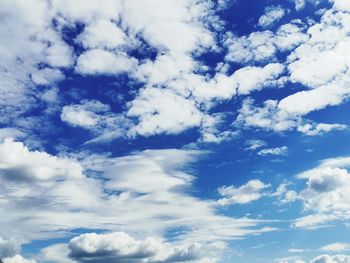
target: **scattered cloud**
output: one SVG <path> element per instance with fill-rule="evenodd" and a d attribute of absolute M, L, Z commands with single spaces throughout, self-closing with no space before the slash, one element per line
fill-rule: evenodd
<path fill-rule="evenodd" d="M 259 180 L 249 180 L 246 184 L 241 186 L 237 188 L 233 186 L 223 186 L 218 189 L 219 193 L 223 198 L 218 200 L 219 205 L 224 206 L 235 204 L 240 204 L 240 205 L 249 203 L 255 201 L 259 199 L 265 195 L 264 191 L 271 186 L 269 184 L 265 184 Z"/>
<path fill-rule="evenodd" d="M 260 17 L 258 22 L 259 26 L 263 27 L 264 28 L 268 27 L 279 21 L 279 20 L 285 16 L 286 12 L 286 10 L 281 6 L 270 6 L 265 9 L 265 13 Z"/>
<path fill-rule="evenodd" d="M 287 146 L 283 146 L 281 147 L 271 148 L 267 148 L 263 149 L 258 152 L 258 155 L 265 156 L 272 155 L 276 156 L 281 155 L 287 155 L 288 153 L 288 148 Z"/>

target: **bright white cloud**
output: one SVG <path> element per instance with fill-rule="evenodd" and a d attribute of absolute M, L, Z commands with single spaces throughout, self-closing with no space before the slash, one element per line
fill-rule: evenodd
<path fill-rule="evenodd" d="M 30 152 L 21 142 L 15 142 L 7 138 L 0 146 L 0 173 L 2 177 L 12 181 L 43 181 L 41 182 L 66 178 L 76 178 L 78 179 L 82 177 L 82 167 L 76 163 L 68 159 L 63 158 L 61 159 L 42 152 Z"/>
<path fill-rule="evenodd" d="M 258 152 L 258 155 L 265 156 L 271 155 L 276 156 L 282 155 L 287 155 L 288 151 L 288 147 L 287 146 L 283 146 L 281 147 L 271 148 L 267 148 L 263 149 Z"/>
<path fill-rule="evenodd" d="M 137 65 L 137 60 L 129 57 L 126 54 L 122 53 L 117 54 L 109 52 L 104 50 L 98 49 L 93 49 L 85 52 L 77 59 L 76 71 L 82 74 L 89 74 L 96 75 L 94 74 L 110 75 L 114 75 L 133 70 Z"/>
<path fill-rule="evenodd" d="M 349 167 L 348 162 L 346 157 L 342 158 L 328 159 L 322 162 L 320 166 L 302 173 L 297 176 L 298 179 L 306 180 L 306 188 L 302 190 L 298 193 L 298 199 L 302 201 L 306 211 L 312 212 L 312 214 L 299 218 L 295 221 L 294 226 L 299 227 L 306 227 L 311 228 L 321 226 L 330 221 L 337 220 L 342 220 L 350 218 L 349 209 L 349 200 L 350 196 L 347 190 L 350 184 L 350 176 L 347 169 Z"/>
<path fill-rule="evenodd" d="M 126 35 L 116 24 L 109 20 L 102 20 L 94 21 L 88 25 L 84 30 L 78 37 L 78 41 L 82 43 L 85 48 L 107 48 L 111 49 L 119 47 L 127 44 Z"/>
<path fill-rule="evenodd" d="M 249 203 L 255 201 L 259 199 L 265 195 L 264 191 L 271 186 L 269 184 L 265 184 L 259 180 L 249 180 L 246 184 L 241 186 L 237 188 L 233 186 L 224 186 L 218 189 L 219 193 L 223 198 L 219 199 L 218 203 L 223 206 L 235 204 L 240 204 L 240 205 Z"/>
<path fill-rule="evenodd" d="M 25 258 L 20 255 L 14 255 L 16 256 L 4 258 L 3 261 L 5 263 L 36 263 L 36 261 L 31 259 L 30 260 Z"/>
<path fill-rule="evenodd" d="M 264 28 L 268 27 L 279 21 L 279 20 L 285 16 L 286 12 L 286 11 L 283 7 L 279 6 L 270 6 L 265 9 L 265 13 L 260 17 L 258 22 L 259 26 L 263 27 Z"/>
<path fill-rule="evenodd" d="M 177 95 L 170 91 L 165 89 L 146 88 L 140 93 L 139 97 L 132 101 L 131 106 L 127 114 L 129 117 L 137 117 L 139 122 L 138 123 L 133 130 L 136 134 L 147 135 L 162 133 L 176 134 L 190 128 L 199 126 L 203 117 L 203 113 L 199 111 L 195 104 L 190 100 L 185 99 L 181 96 Z"/>

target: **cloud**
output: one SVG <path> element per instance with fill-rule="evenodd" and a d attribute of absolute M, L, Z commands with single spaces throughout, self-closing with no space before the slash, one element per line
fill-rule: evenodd
<path fill-rule="evenodd" d="M 306 171 L 297 175 L 298 179 L 306 180 L 306 188 L 302 190 L 298 193 L 298 199 L 302 200 L 304 208 L 307 211 L 312 212 L 312 214 L 299 218 L 295 221 L 294 226 L 299 227 L 319 227 L 330 221 L 337 220 L 344 220 L 350 218 L 349 209 L 349 197 L 347 189 L 350 184 L 350 176 L 346 168 L 349 167 L 347 157 L 328 159 L 321 162 L 321 165 L 315 168 Z"/>
<path fill-rule="evenodd" d="M 245 149 L 248 150 L 255 150 L 262 147 L 266 146 L 268 144 L 265 141 L 261 140 L 248 140 L 247 142 L 246 140 L 246 145 L 247 145 Z"/>
<path fill-rule="evenodd" d="M 350 261 L 350 256 L 342 255 L 323 255 L 319 256 L 310 261 L 310 263 L 349 263 Z"/>
<path fill-rule="evenodd" d="M 258 152 L 258 155 L 265 156 L 272 155 L 276 156 L 281 155 L 287 155 L 288 151 L 288 147 L 284 146 L 280 147 L 272 148 L 267 148 L 263 149 Z"/>
<path fill-rule="evenodd" d="M 212 246 L 216 243 L 275 230 L 262 221 L 248 218 L 233 218 L 218 214 L 215 200 L 207 200 L 193 196 L 190 191 L 195 178 L 190 172 L 191 164 L 206 153 L 205 152 L 190 150 L 149 150 L 118 158 L 105 155 L 93 155 L 82 152 L 75 155 L 80 161 L 72 157 L 54 156 L 45 152 L 30 150 L 22 143 L 6 140 L 0 146 L 0 183 L 4 186 L 0 194 L 0 200 L 1 225 L 1 234 L 5 239 L 14 238 L 20 244 L 27 243 L 33 240 L 57 238 L 67 234 L 72 229 L 102 229 L 113 232 L 125 231 L 130 235 L 162 237 L 169 231 L 182 230 L 175 235 L 182 245 L 197 243 L 204 247 Z M 62 255 L 52 250 L 42 251 L 42 256 L 56 258 L 57 263 Z M 217 257 L 221 249 L 212 247 L 210 257 Z"/>
<path fill-rule="evenodd" d="M 331 252 L 335 252 L 336 253 L 345 251 L 350 250 L 350 244 L 348 243 L 333 243 L 321 247 L 320 250 L 325 251 Z"/>
<path fill-rule="evenodd" d="M 321 255 L 314 258 L 307 262 L 312 263 L 349 263 L 350 261 L 350 257 L 346 255 L 330 255 L 324 254 L 326 255 Z M 285 258 L 287 259 L 282 259 L 276 261 L 279 263 L 306 263 L 306 261 L 304 261 L 299 259 Z"/>
<path fill-rule="evenodd" d="M 78 57 L 75 69 L 78 73 L 85 74 L 99 75 L 97 74 L 105 75 L 114 75 L 126 72 L 132 71 L 137 65 L 136 59 L 128 57 L 125 53 L 121 53 L 117 54 L 109 52 L 104 50 L 98 49 L 93 49 L 85 52 Z"/>
<path fill-rule="evenodd" d="M 203 113 L 199 111 L 195 104 L 190 100 L 188 100 L 168 90 L 165 89 L 145 88 L 135 100 L 130 103 L 130 108 L 128 111 L 127 115 L 131 117 L 137 117 L 139 123 L 132 129 L 136 134 L 145 135 L 150 135 L 162 133 L 176 134 L 190 128 L 199 126 L 203 117 Z"/>
<path fill-rule="evenodd" d="M 7 138 L 0 146 L 0 175 L 7 180 L 14 181 L 33 181 L 42 182 L 67 178 L 78 179 L 82 177 L 82 167 L 73 161 L 63 158 L 58 158 L 46 153 L 38 152 L 30 152 L 22 143 L 13 141 Z"/>
<path fill-rule="evenodd" d="M 250 35 L 238 37 L 229 32 L 225 36 L 223 44 L 229 50 L 225 56 L 225 61 L 234 62 L 241 64 L 249 64 L 259 62 L 275 61 L 278 53 L 292 50 L 301 44 L 308 40 L 308 35 L 304 33 L 304 26 L 302 23 L 292 22 L 280 26 L 275 32 L 268 30 L 252 32 Z"/>
<path fill-rule="evenodd" d="M 36 263 L 36 261 L 34 260 L 30 260 L 26 259 L 20 255 L 14 255 L 16 256 L 4 258 L 3 261 L 5 263 Z"/>
<path fill-rule="evenodd" d="M 298 108 L 298 113 L 290 110 L 286 110 L 285 107 L 280 107 L 281 103 L 283 103 L 284 99 L 279 102 L 275 100 L 265 100 L 262 107 L 255 106 L 253 99 L 248 98 L 243 101 L 242 106 L 235 121 L 236 125 L 249 128 L 251 127 L 263 129 L 270 131 L 281 132 L 296 130 L 306 135 L 311 136 L 319 135 L 336 130 L 343 130 L 347 128 L 347 125 L 335 123 L 334 124 L 322 123 L 315 123 L 301 117 L 305 114 L 301 114 L 300 108 Z M 304 104 L 302 99 L 302 104 Z"/>
<path fill-rule="evenodd" d="M 13 256 L 17 254 L 20 250 L 19 244 L 14 240 L 6 240 L 0 237 L 0 259 Z"/>
<path fill-rule="evenodd" d="M 255 201 L 259 199 L 265 195 L 263 191 L 270 187 L 270 184 L 265 184 L 259 180 L 249 180 L 246 184 L 241 186 L 237 188 L 233 186 L 224 186 L 218 189 L 219 193 L 224 198 L 218 199 L 218 203 L 223 206 L 235 204 L 240 204 L 240 205 L 249 203 Z"/>
<path fill-rule="evenodd" d="M 117 26 L 117 24 L 109 20 L 105 20 L 101 19 L 102 20 L 92 21 L 77 38 L 77 41 L 81 42 L 84 47 L 92 49 L 97 48 L 104 48 L 113 49 L 127 44 L 127 37 L 121 28 Z"/>
<path fill-rule="evenodd" d="M 259 18 L 259 23 L 258 21 L 259 26 L 260 26 L 264 28 L 268 27 L 279 21 L 279 20 L 285 16 L 286 12 L 286 11 L 283 7 L 279 6 L 270 6 L 265 9 L 265 13 Z"/>
<path fill-rule="evenodd" d="M 70 241 L 68 246 L 70 251 L 69 256 L 74 259 L 80 262 L 146 262 L 185 262 L 194 260 L 200 257 L 201 248 L 199 244 L 194 244 L 186 246 L 174 246 L 159 239 L 150 237 L 143 240 L 137 240 L 126 233 L 122 232 L 117 232 L 109 234 L 97 234 L 93 233 L 85 234 L 74 238 Z"/>

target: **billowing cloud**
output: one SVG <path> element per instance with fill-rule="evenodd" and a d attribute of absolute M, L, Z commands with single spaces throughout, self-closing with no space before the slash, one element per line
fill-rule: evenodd
<path fill-rule="evenodd" d="M 149 237 L 143 240 L 137 240 L 122 231 L 109 234 L 96 234 L 94 233 L 86 234 L 73 238 L 69 243 L 69 256 L 79 262 L 145 262 L 185 262 L 194 260 L 200 257 L 201 248 L 199 244 L 194 244 L 186 246 L 173 246 L 160 240 L 160 239 Z"/>

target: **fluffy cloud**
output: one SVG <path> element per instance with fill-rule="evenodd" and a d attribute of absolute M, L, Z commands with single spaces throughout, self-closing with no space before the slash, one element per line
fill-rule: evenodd
<path fill-rule="evenodd" d="M 280 155 L 287 155 L 288 151 L 288 147 L 284 146 L 281 147 L 271 148 L 269 148 L 263 149 L 258 152 L 258 155 L 264 156 L 273 155 L 277 156 Z"/>
<path fill-rule="evenodd" d="M 16 256 L 4 258 L 3 261 L 5 263 L 36 263 L 36 261 L 34 260 L 29 260 L 25 258 L 20 255 L 14 255 Z"/>
<path fill-rule="evenodd" d="M 244 185 L 243 185 L 238 188 L 237 188 L 233 186 L 224 186 L 218 189 L 219 193 L 223 198 L 218 200 L 218 203 L 223 206 L 235 204 L 246 204 L 259 199 L 265 194 L 262 192 L 271 186 L 269 184 L 265 184 L 259 180 L 251 180 Z"/>
<path fill-rule="evenodd" d="M 102 20 L 94 21 L 86 27 L 82 33 L 78 36 L 77 40 L 82 43 L 85 48 L 107 48 L 112 49 L 127 44 L 127 37 L 123 31 L 116 24 L 109 20 L 105 20 L 101 19 Z"/>
<path fill-rule="evenodd" d="M 1 177 L 11 181 L 42 181 L 42 182 L 67 178 L 77 179 L 82 178 L 82 167 L 78 164 L 68 159 L 61 159 L 42 152 L 30 152 L 22 143 L 13 141 L 7 138 L 0 146 L 0 173 Z"/>
<path fill-rule="evenodd" d="M 270 6 L 265 9 L 265 13 L 259 19 L 258 25 L 264 28 L 265 28 L 270 26 L 276 22 L 277 22 L 285 15 L 286 11 L 283 7 L 279 6 Z"/>
<path fill-rule="evenodd" d="M 74 127 L 81 127 L 88 130 L 92 132 L 95 137 L 86 143 L 100 142 L 103 141 L 109 141 L 115 138 L 129 136 L 128 130 L 132 125 L 132 121 L 128 119 L 122 114 L 116 114 L 112 112 L 110 106 L 99 101 L 95 100 L 82 100 L 80 104 L 68 105 L 63 107 L 61 114 L 61 120 L 65 122 Z"/>
<path fill-rule="evenodd" d="M 82 74 L 90 74 L 94 75 L 96 74 L 109 75 L 113 75 L 131 71 L 136 67 L 137 63 L 136 59 L 130 58 L 126 54 L 122 53 L 117 54 L 109 52 L 104 50 L 98 49 L 94 49 L 84 52 L 77 60 L 77 64 L 75 68 L 76 71 Z"/>
<path fill-rule="evenodd" d="M 300 108 L 298 108 L 299 114 L 291 111 L 281 107 L 280 108 L 281 102 L 283 106 L 284 101 L 290 97 L 288 97 L 279 102 L 275 100 L 268 100 L 264 102 L 262 107 L 255 106 L 253 100 L 248 98 L 249 99 L 244 100 L 235 123 L 240 126 L 258 128 L 278 132 L 282 132 L 296 130 L 306 135 L 313 136 L 318 135 L 336 130 L 343 130 L 347 128 L 347 125 L 340 124 L 314 123 L 301 117 L 304 114 L 300 114 Z M 304 105 L 304 101 L 302 99 L 300 103 Z"/>
<path fill-rule="evenodd" d="M 304 172 L 298 175 L 296 178 L 306 180 L 306 188 L 300 191 L 297 195 L 297 199 L 302 201 L 306 211 L 313 212 L 306 216 L 299 218 L 295 221 L 294 226 L 299 227 L 305 227 L 312 228 L 321 226 L 330 221 L 337 220 L 342 220 L 350 218 L 349 209 L 349 200 L 350 196 L 346 190 L 350 184 L 350 176 L 347 169 L 349 167 L 348 158 L 344 157 L 342 158 L 328 159 L 322 162 L 320 166 Z"/>
<path fill-rule="evenodd" d="M 128 116 L 133 117 L 137 117 L 139 122 L 134 129 L 136 134 L 149 135 L 160 133 L 166 133 L 175 134 L 183 131 L 189 128 L 199 126 L 203 117 L 203 113 L 201 113 L 193 102 L 173 93 L 168 90 L 164 90 L 152 88 L 147 88 L 142 91 L 138 98 L 131 102 L 131 106 L 128 112 Z"/>
<path fill-rule="evenodd" d="M 276 60 L 276 54 L 280 52 L 293 50 L 296 47 L 308 39 L 308 35 L 304 33 L 304 24 L 294 22 L 282 25 L 274 32 L 267 30 L 254 32 L 247 36 L 237 37 L 231 33 L 227 33 L 224 42 L 224 46 L 228 48 L 228 51 L 224 59 L 229 62 L 234 62 L 242 64 L 257 62 L 265 62 L 269 60 Z"/>
<path fill-rule="evenodd" d="M 193 260 L 200 257 L 200 244 L 194 244 L 186 246 L 174 246 L 159 239 L 150 237 L 143 240 L 137 240 L 126 233 L 122 232 L 116 232 L 109 234 L 94 234 L 96 233 L 84 234 L 74 238 L 70 241 L 68 246 L 70 251 L 69 256 L 74 259 L 80 262 L 137 262 L 184 262 Z"/>

